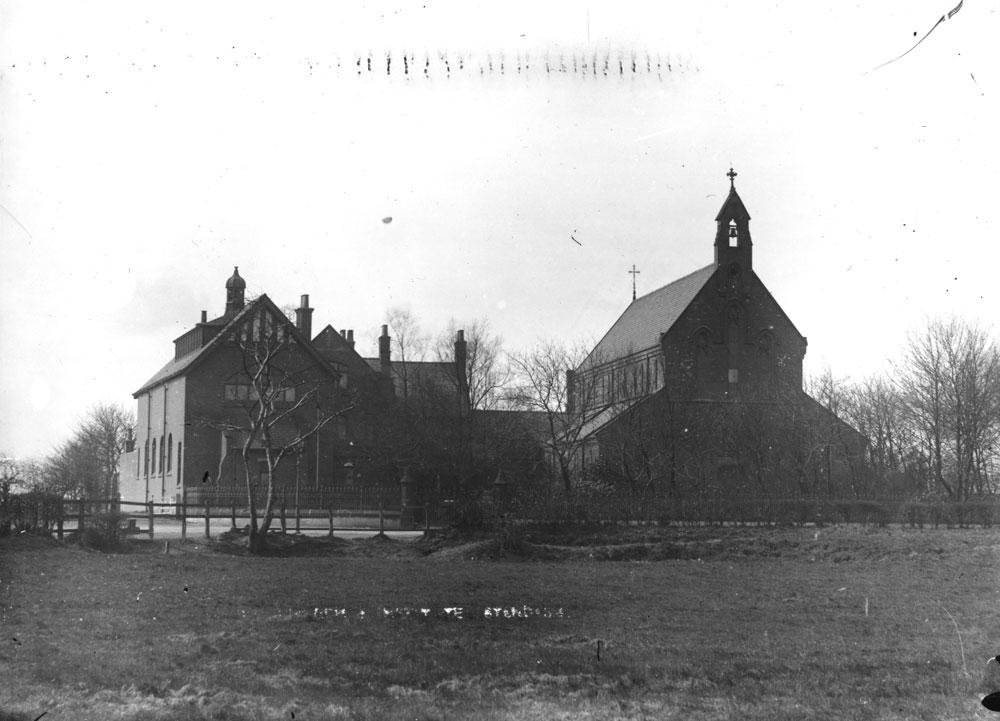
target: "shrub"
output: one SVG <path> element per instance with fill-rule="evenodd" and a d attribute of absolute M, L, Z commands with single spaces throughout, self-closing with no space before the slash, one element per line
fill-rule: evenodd
<path fill-rule="evenodd" d="M 879 527 L 886 527 L 890 521 L 891 513 L 890 509 L 884 505 L 875 501 L 865 500 L 838 501 L 834 506 L 834 511 L 842 523 L 855 523 L 867 525 L 875 525 Z"/>
<path fill-rule="evenodd" d="M 934 527 L 937 528 L 942 524 L 949 528 L 953 528 L 956 522 L 956 518 L 954 504 L 939 502 L 931 504 L 931 516 Z"/>
<path fill-rule="evenodd" d="M 478 495 L 459 498 L 451 510 L 450 525 L 461 530 L 482 529 L 488 525 L 490 514 L 482 497 Z"/>
<path fill-rule="evenodd" d="M 121 526 L 127 515 L 116 511 L 111 511 L 95 514 L 88 519 L 88 524 L 77 534 L 77 542 L 83 547 L 105 552 L 123 550 L 122 533 Z"/>
<path fill-rule="evenodd" d="M 500 525 L 498 533 L 498 549 L 501 555 L 511 554 L 518 555 L 527 555 L 528 547 L 526 540 L 526 535 L 523 528 L 520 524 L 510 523 L 504 520 Z"/>
<path fill-rule="evenodd" d="M 906 522 L 912 528 L 923 528 L 924 524 L 928 522 L 930 511 L 928 504 L 915 502 L 906 505 L 903 509 L 903 516 Z"/>
<path fill-rule="evenodd" d="M 975 525 L 979 525 L 985 528 L 993 526 L 994 504 L 988 502 L 976 501 L 968 501 L 966 502 L 952 504 L 954 508 L 954 515 L 960 527 L 965 528 Z"/>

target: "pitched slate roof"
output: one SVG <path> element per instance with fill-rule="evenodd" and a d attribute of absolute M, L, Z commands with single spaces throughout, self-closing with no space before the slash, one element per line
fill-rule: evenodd
<path fill-rule="evenodd" d="M 335 367 L 347 368 L 350 372 L 367 374 L 371 367 L 369 362 L 360 356 L 353 346 L 353 343 L 348 341 L 335 330 L 332 325 L 328 324 L 312 339 L 312 345 L 319 353 L 323 357 Z"/>
<path fill-rule="evenodd" d="M 154 387 L 189 370 L 221 343 L 227 336 L 225 329 L 237 323 L 262 305 L 270 309 L 275 318 L 284 319 L 289 333 L 294 335 L 302 348 L 320 362 L 321 367 L 328 369 L 327 361 L 319 355 L 308 338 L 302 336 L 294 324 L 287 320 L 284 315 L 265 293 L 249 302 L 239 311 L 227 319 L 225 315 L 210 321 L 210 325 L 224 325 L 224 328 L 211 338 L 207 343 L 182 357 L 171 360 L 132 394 L 134 398 Z"/>
<path fill-rule="evenodd" d="M 221 330 L 205 344 L 179 358 L 172 359 L 143 384 L 138 390 L 133 393 L 133 397 L 136 398 L 146 391 L 170 379 L 182 374 L 201 358 L 208 354 L 209 350 L 215 347 L 225 335 Z M 218 321 L 225 321 L 225 316 L 214 319 L 208 323 L 212 325 L 227 325 L 234 322 L 238 319 L 246 316 L 256 305 L 258 301 L 254 300 L 247 304 L 237 313 L 230 318 L 226 324 Z"/>
<path fill-rule="evenodd" d="M 660 334 L 668 331 L 702 288 L 717 268 L 713 263 L 635 300 L 631 303 L 581 364 L 581 370 L 639 351 L 654 347 L 659 343 Z"/>
<path fill-rule="evenodd" d="M 575 435 L 576 439 L 581 440 L 588 438 L 606 426 L 622 414 L 634 408 L 651 396 L 647 397 L 611 404 L 598 411 L 585 420 Z"/>
<path fill-rule="evenodd" d="M 449 394 L 457 392 L 458 379 L 456 374 L 454 361 L 407 361 L 391 360 L 391 374 L 396 394 L 401 396 L 403 392 L 403 380 L 405 375 L 409 394 L 422 394 L 430 391 Z M 373 371 L 381 372 L 381 363 L 379 358 L 365 358 L 364 360 Z"/>

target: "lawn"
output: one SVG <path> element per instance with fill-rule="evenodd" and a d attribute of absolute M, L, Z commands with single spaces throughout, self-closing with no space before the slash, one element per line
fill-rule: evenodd
<path fill-rule="evenodd" d="M 128 553 L 102 553 L 29 536 L 0 539 L 0 719 L 47 719 L 641 719 L 964 719 L 993 717 L 977 699 L 1000 684 L 984 661 L 1000 651 L 1000 586 L 995 568 L 1000 556 L 1000 530 L 836 529 L 634 529 L 588 533 L 534 530 L 501 555 L 492 542 L 334 541 L 297 554 L 254 558 L 199 544 L 133 542 Z"/>

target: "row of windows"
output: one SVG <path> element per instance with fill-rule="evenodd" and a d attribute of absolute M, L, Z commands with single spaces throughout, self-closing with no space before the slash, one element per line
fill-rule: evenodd
<path fill-rule="evenodd" d="M 237 384 L 225 384 L 224 389 L 224 400 L 229 401 L 255 401 L 259 399 L 257 389 L 251 384 Z M 287 402 L 294 402 L 296 396 L 294 387 L 279 390 L 274 392 L 275 400 Z"/>
<path fill-rule="evenodd" d="M 165 445 L 162 434 L 159 438 L 159 455 L 157 451 L 157 439 L 153 438 L 151 442 L 148 438 L 141 453 L 144 459 L 143 467 L 145 476 L 156 475 L 158 466 L 161 472 L 171 472 L 172 468 L 173 448 L 172 434 L 168 434 Z M 182 456 L 182 442 L 177 443 L 177 465 L 179 470 Z"/>
<path fill-rule="evenodd" d="M 246 322 L 232 336 L 233 340 L 238 340 L 243 345 L 258 343 L 266 340 L 274 342 L 279 345 L 284 344 L 287 339 L 290 343 L 293 339 L 286 331 L 284 319 L 276 319 L 269 313 L 263 311 Z"/>
<path fill-rule="evenodd" d="M 579 407 L 592 407 L 649 394 L 658 390 L 663 384 L 663 359 L 658 356 L 648 356 L 635 363 L 606 370 L 597 375 L 590 375 L 581 380 L 586 385 L 575 390 L 584 402 Z"/>

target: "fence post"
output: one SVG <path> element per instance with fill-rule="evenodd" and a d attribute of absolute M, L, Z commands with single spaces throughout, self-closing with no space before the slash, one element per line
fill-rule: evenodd
<path fill-rule="evenodd" d="M 333 506 L 332 504 L 328 507 L 329 523 L 329 527 L 328 536 L 333 538 L 334 534 L 334 513 Z"/>
<path fill-rule="evenodd" d="M 235 531 L 237 527 L 236 524 L 236 516 L 235 499 L 231 506 L 231 526 L 233 531 Z"/>
<path fill-rule="evenodd" d="M 85 498 L 81 497 L 78 502 L 78 533 L 82 533 L 84 529 L 85 525 Z"/>
<path fill-rule="evenodd" d="M 424 507 L 424 536 L 429 538 L 430 534 L 430 509 L 431 507 L 429 502 L 425 502 Z"/>
<path fill-rule="evenodd" d="M 147 511 L 149 530 L 149 534 L 151 540 L 154 536 L 154 519 L 153 504 L 152 500 L 147 502 Z"/>
<path fill-rule="evenodd" d="M 182 494 L 182 498 L 180 510 L 181 510 L 181 540 L 186 542 L 186 528 L 187 524 L 186 520 L 187 514 L 186 493 Z"/>
<path fill-rule="evenodd" d="M 287 533 L 286 508 L 284 500 L 282 500 L 279 507 L 279 520 L 281 531 L 283 535 Z"/>
<path fill-rule="evenodd" d="M 298 503 L 296 503 L 295 512 L 295 533 L 298 534 L 300 533 L 300 526 L 301 516 L 300 507 Z"/>
<path fill-rule="evenodd" d="M 204 516 L 205 528 L 204 532 L 205 538 L 210 538 L 210 508 L 207 498 L 204 507 Z"/>
<path fill-rule="evenodd" d="M 63 504 L 63 499 L 60 498 L 57 511 L 57 537 L 60 541 L 63 540 L 64 535 L 63 520 L 64 511 Z"/>

